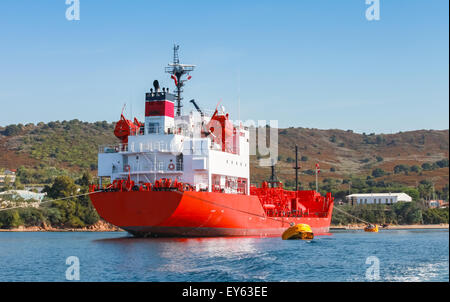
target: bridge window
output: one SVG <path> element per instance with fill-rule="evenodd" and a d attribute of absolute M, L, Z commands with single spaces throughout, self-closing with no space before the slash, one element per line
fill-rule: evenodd
<path fill-rule="evenodd" d="M 179 171 L 183 171 L 183 155 L 181 152 L 181 154 L 176 156 L 176 170 Z"/>
<path fill-rule="evenodd" d="M 148 129 L 148 133 L 159 133 L 159 123 L 149 123 Z"/>

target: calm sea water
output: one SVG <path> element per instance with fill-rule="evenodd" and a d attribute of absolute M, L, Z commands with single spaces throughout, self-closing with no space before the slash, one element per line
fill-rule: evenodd
<path fill-rule="evenodd" d="M 79 257 L 80 281 L 367 281 L 366 270 L 373 272 L 379 263 L 379 281 L 449 281 L 449 230 L 382 230 L 378 233 L 366 233 L 362 231 L 338 231 L 329 236 L 316 237 L 313 241 L 284 241 L 279 238 L 217 238 L 195 239 L 143 239 L 133 238 L 122 232 L 100 233 L 81 232 L 39 233 L 0 232 L 0 281 L 66 281 L 66 258 L 70 256 Z"/>

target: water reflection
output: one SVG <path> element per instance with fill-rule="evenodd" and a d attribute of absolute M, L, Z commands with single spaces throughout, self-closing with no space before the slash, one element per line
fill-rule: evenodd
<path fill-rule="evenodd" d="M 223 273 L 232 275 L 236 274 L 234 267 L 229 267 L 229 263 L 265 255 L 265 252 L 258 252 L 257 245 L 268 239 L 241 237 L 195 238 L 137 238 L 127 235 L 122 237 L 108 238 L 93 240 L 94 244 L 114 246 L 117 264 L 121 270 L 127 270 L 132 271 L 137 269 L 148 272 L 161 272 L 179 274 L 193 274 L 210 270 L 215 270 Z M 272 261 L 276 258 L 268 259 L 263 258 L 262 261 Z"/>
<path fill-rule="evenodd" d="M 107 238 L 93 240 L 93 243 L 113 245 L 117 247 L 123 252 L 132 252 L 139 248 L 139 250 L 145 250 L 149 252 L 156 252 L 160 258 L 172 258 L 177 255 L 187 256 L 194 253 L 196 256 L 232 258 L 244 254 L 246 255 L 254 253 L 257 251 L 255 244 L 265 239 L 242 237 L 194 238 L 137 238 L 130 236 L 123 236 L 125 237 Z"/>

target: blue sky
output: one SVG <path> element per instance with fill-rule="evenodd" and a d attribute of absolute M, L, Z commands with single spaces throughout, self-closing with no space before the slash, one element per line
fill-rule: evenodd
<path fill-rule="evenodd" d="M 32 122 L 79 119 L 85 121 L 118 120 L 123 104 L 127 103 L 127 112 L 142 119 L 144 114 L 144 94 L 156 79 L 173 90 L 173 84 L 163 69 L 171 61 L 173 43 L 181 44 L 180 57 L 182 62 L 198 65 L 185 89 L 185 109 L 193 109 L 187 101 L 194 97 L 202 107 L 213 108 L 220 99 L 234 119 L 278 120 L 280 127 L 293 127 L 353 129 L 358 132 L 388 133 L 419 129 L 448 129 L 449 119 L 449 58 L 449 5 L 447 0 L 380 0 L 380 21 L 369 21 L 365 19 L 366 0 L 360 0 L 224 1 L 81 0 L 80 21 L 66 21 L 66 0 L 1 0 L 0 8 L 0 125 Z M 238 96 L 241 100 L 238 114 Z"/>

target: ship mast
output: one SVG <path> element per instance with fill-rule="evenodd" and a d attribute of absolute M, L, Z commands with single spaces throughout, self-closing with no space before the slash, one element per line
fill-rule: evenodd
<path fill-rule="evenodd" d="M 271 175 L 269 179 L 268 183 L 272 185 L 271 186 L 273 189 L 278 182 L 279 182 L 275 172 L 275 162 L 272 158 L 271 173 Z"/>
<path fill-rule="evenodd" d="M 183 91 L 182 87 L 183 87 L 185 82 L 191 79 L 190 72 L 194 70 L 195 65 L 180 64 L 179 59 L 178 51 L 180 46 L 175 44 L 173 50 L 174 54 L 173 55 L 173 63 L 169 63 L 167 68 L 165 68 L 165 72 L 171 74 L 171 78 L 174 80 L 176 87 L 176 95 L 177 101 L 176 108 L 177 108 L 176 112 L 176 116 L 181 116 L 181 108 L 182 106 L 181 101 L 182 99 L 181 94 Z M 183 79 L 186 74 L 187 77 Z"/>
<path fill-rule="evenodd" d="M 298 170 L 301 168 L 298 164 L 298 147 L 299 146 L 295 145 L 295 167 L 292 168 L 295 169 L 296 176 L 295 181 L 295 191 L 297 192 L 299 188 L 298 174 Z"/>

